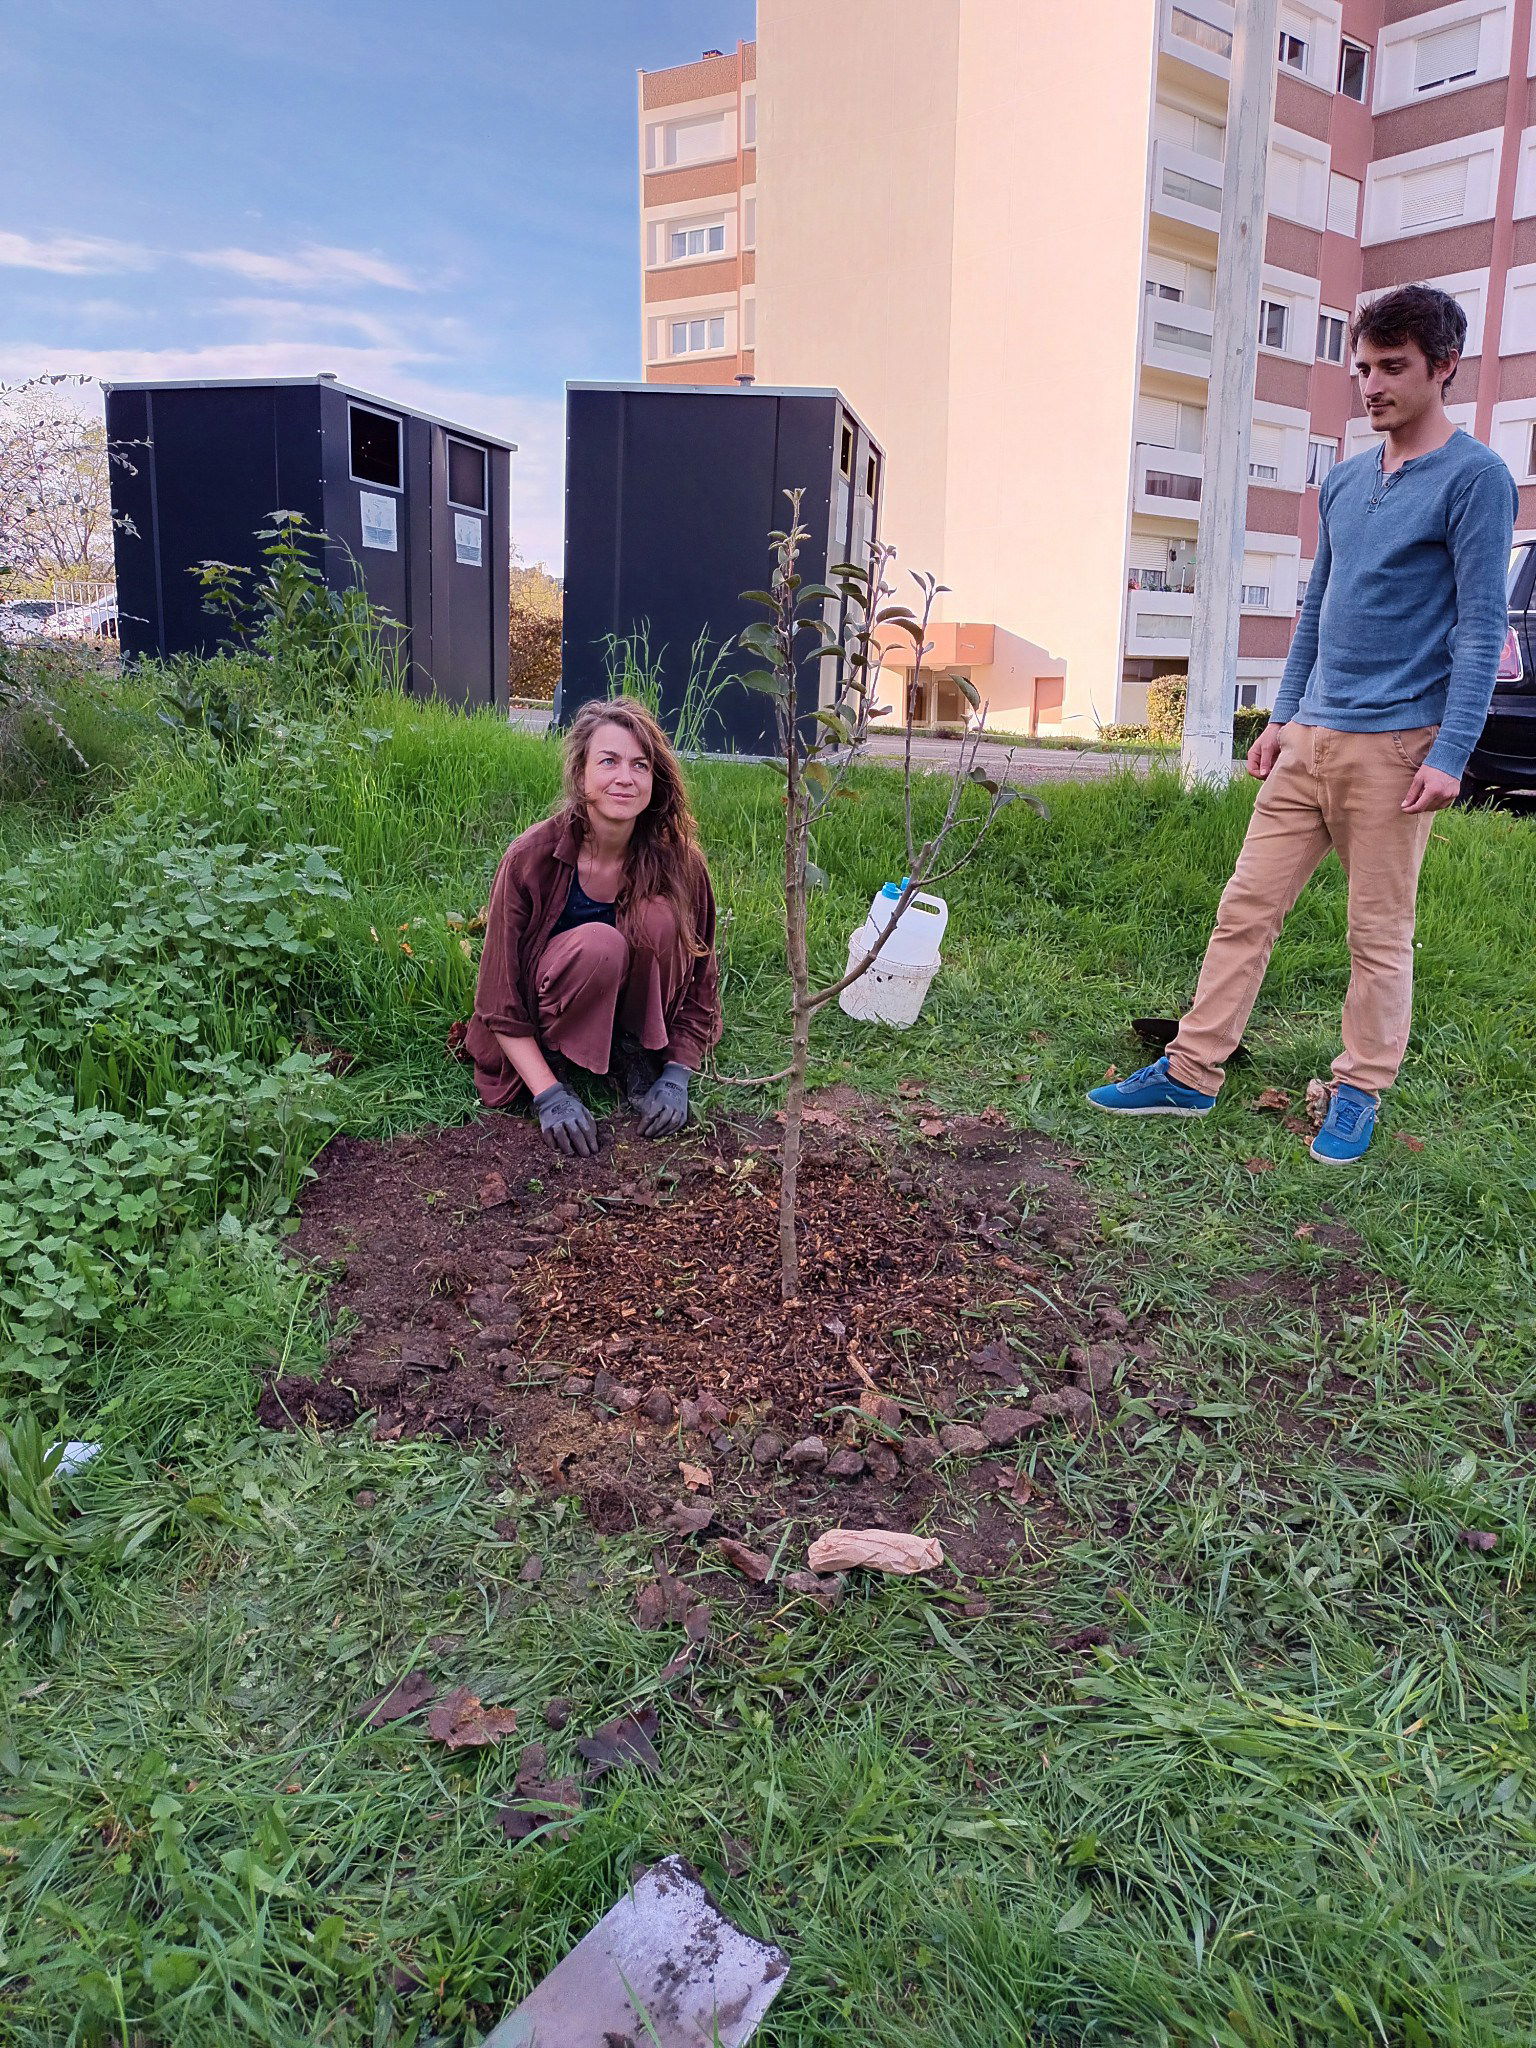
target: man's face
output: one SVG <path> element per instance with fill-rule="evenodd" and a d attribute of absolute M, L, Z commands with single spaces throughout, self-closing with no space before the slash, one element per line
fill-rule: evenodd
<path fill-rule="evenodd" d="M 1362 339 L 1355 349 L 1354 369 L 1372 427 L 1378 432 L 1403 431 L 1440 402 L 1442 386 L 1459 358 L 1453 355 L 1447 363 L 1432 365 L 1420 346 L 1411 340 L 1385 345 Z"/>

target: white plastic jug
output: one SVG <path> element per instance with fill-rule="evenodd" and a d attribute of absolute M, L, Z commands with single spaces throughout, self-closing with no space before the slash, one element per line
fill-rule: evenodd
<path fill-rule="evenodd" d="M 943 898 L 920 892 L 911 897 L 896 926 L 871 967 L 840 994 L 840 1006 L 847 1014 L 866 1021 L 881 1021 L 901 1030 L 916 1021 L 929 986 L 942 963 L 940 949 L 949 913 Z M 851 970 L 869 953 L 889 924 L 906 882 L 885 884 L 873 901 L 867 919 L 850 937 L 848 964 Z"/>
<path fill-rule="evenodd" d="M 948 916 L 947 903 L 935 895 L 918 892 L 911 897 L 891 937 L 882 947 L 877 964 L 883 966 L 937 967 Z M 887 882 L 873 900 L 865 925 L 869 948 L 885 930 L 895 912 L 907 881 L 900 884 Z"/>

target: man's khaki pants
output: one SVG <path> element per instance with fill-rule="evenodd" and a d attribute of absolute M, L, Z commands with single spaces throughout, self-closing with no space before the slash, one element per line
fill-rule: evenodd
<path fill-rule="evenodd" d="M 1171 1074 L 1181 1084 L 1212 1094 L 1222 1086 L 1225 1063 L 1241 1039 L 1284 919 L 1330 848 L 1336 851 L 1348 877 L 1348 939 L 1352 968 L 1342 1019 L 1343 1051 L 1333 1064 L 1334 1079 L 1376 1096 L 1393 1084 L 1406 1049 L 1411 1016 L 1415 906 L 1419 874 L 1434 814 L 1404 814 L 1401 806 L 1439 728 L 1369 733 L 1342 732 L 1290 722 L 1284 727 L 1280 758 L 1261 788 L 1237 866 L 1224 892 L 1191 1007 L 1168 1049 Z"/>

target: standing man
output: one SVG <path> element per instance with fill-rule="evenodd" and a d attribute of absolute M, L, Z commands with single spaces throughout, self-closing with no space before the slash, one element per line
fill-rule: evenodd
<path fill-rule="evenodd" d="M 1208 1115 L 1251 1011 L 1283 919 L 1331 847 L 1348 876 L 1350 975 L 1328 1114 L 1310 1149 L 1314 1161 L 1352 1165 L 1369 1147 L 1381 1095 L 1396 1079 L 1410 1031 L 1415 893 L 1434 813 L 1455 801 L 1466 762 L 1485 721 L 1507 628 L 1506 577 L 1518 493 L 1504 461 L 1448 420 L 1444 401 L 1465 341 L 1466 319 L 1454 298 L 1416 284 L 1391 291 L 1359 313 L 1350 331 L 1361 396 L 1382 445 L 1335 467 L 1322 485 L 1316 560 L 1271 719 L 1247 756 L 1248 771 L 1263 783 L 1236 869 L 1224 892 L 1192 1004 L 1162 1060 L 1088 1094 L 1093 1106 L 1121 1115 Z"/>

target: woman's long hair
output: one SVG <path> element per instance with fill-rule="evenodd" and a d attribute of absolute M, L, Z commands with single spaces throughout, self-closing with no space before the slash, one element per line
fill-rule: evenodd
<path fill-rule="evenodd" d="M 635 821 L 617 905 L 619 925 L 628 930 L 641 904 L 660 897 L 673 909 L 683 946 L 695 956 L 703 951 L 692 910 L 697 873 L 703 857 L 678 760 L 663 729 L 648 708 L 634 697 L 589 700 L 578 710 L 565 739 L 563 771 L 563 810 L 584 837 L 589 825 L 584 786 L 587 757 L 596 728 L 605 723 L 616 723 L 630 734 L 647 757 L 654 778 L 651 802 Z"/>

